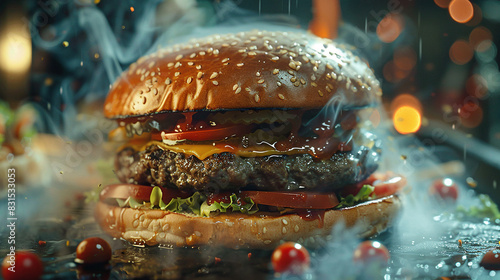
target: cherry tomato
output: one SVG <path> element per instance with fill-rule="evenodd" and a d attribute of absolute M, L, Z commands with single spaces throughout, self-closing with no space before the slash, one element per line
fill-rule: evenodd
<path fill-rule="evenodd" d="M 138 185 L 132 184 L 114 184 L 106 186 L 101 192 L 100 195 L 100 200 L 103 201 L 109 198 L 114 199 L 126 199 L 129 197 L 140 200 L 145 201 L 149 201 L 153 187 L 149 186 Z M 161 187 L 160 188 L 162 191 L 162 200 L 168 204 L 172 198 L 179 198 L 177 197 L 185 198 L 189 197 L 191 194 L 174 189 L 169 189 Z"/>
<path fill-rule="evenodd" d="M 306 248 L 301 245 L 297 243 L 291 242 L 287 242 L 278 246 L 274 251 L 271 258 L 273 268 L 275 272 L 283 273 L 302 274 L 309 268 L 310 264 L 310 258 L 309 253 Z"/>
<path fill-rule="evenodd" d="M 79 243 L 76 250 L 76 257 L 75 262 L 81 264 L 101 264 L 109 262 L 111 259 L 112 253 L 111 248 L 108 242 L 101 238 L 97 237 L 91 237 L 86 239 Z"/>
<path fill-rule="evenodd" d="M 429 193 L 433 196 L 443 200 L 450 201 L 456 201 L 458 197 L 458 188 L 454 181 L 452 179 L 448 178 L 444 178 L 444 179 L 434 181 L 430 188 L 429 189 Z"/>
<path fill-rule="evenodd" d="M 376 173 L 378 174 L 373 174 L 365 180 L 359 183 L 344 188 L 340 193 L 344 196 L 350 195 L 348 194 L 356 195 L 364 185 L 370 185 L 374 187 L 374 194 L 378 197 L 383 197 L 391 195 L 396 193 L 402 189 L 406 184 L 406 180 L 404 177 L 391 174 L 384 174 Z"/>
<path fill-rule="evenodd" d="M 500 249 L 493 249 L 495 250 L 488 251 L 483 257 L 480 263 L 481 266 L 487 269 L 492 270 L 500 270 Z"/>
<path fill-rule="evenodd" d="M 12 255 L 7 254 L 3 261 L 2 266 L 2 275 L 5 280 L 12 280 L 35 279 L 40 279 L 43 273 L 43 264 L 39 257 L 35 254 L 30 252 L 24 251 L 19 251 Z"/>
<path fill-rule="evenodd" d="M 151 137 L 155 140 L 183 140 L 200 141 L 217 140 L 221 140 L 233 136 L 242 136 L 251 132 L 254 126 L 250 125 L 231 125 L 229 126 L 221 126 L 205 128 L 201 129 L 191 130 L 180 132 L 169 132 L 163 131 L 160 133 L 153 133 Z"/>
<path fill-rule="evenodd" d="M 387 263 L 390 257 L 389 251 L 384 245 L 379 242 L 375 241 L 365 241 L 360 244 L 354 252 L 354 261 L 364 263 L 378 262 L 382 262 Z"/>
<path fill-rule="evenodd" d="M 319 193 L 297 192 L 279 192 L 257 191 L 245 191 L 241 192 L 241 197 L 249 197 L 257 204 L 269 205 L 279 207 L 287 207 L 307 209 L 327 209 L 332 208 L 338 205 L 339 201 L 334 193 L 325 194 Z"/>

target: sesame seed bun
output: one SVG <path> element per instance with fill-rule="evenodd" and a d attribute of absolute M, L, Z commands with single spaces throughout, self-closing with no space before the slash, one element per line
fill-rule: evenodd
<path fill-rule="evenodd" d="M 325 212 L 321 225 L 319 220 L 306 220 L 295 214 L 276 216 L 235 214 L 237 213 L 221 214 L 212 218 L 191 216 L 160 210 L 145 210 L 129 208 L 121 208 L 99 201 L 94 216 L 102 228 L 113 237 L 122 238 L 134 244 L 151 246 L 156 245 L 196 246 L 203 245 L 215 245 L 236 248 L 251 248 L 272 249 L 281 242 L 288 241 L 299 242 L 309 247 L 321 246 L 325 240 L 331 238 L 332 228 L 336 225 L 344 223 L 347 228 L 357 227 L 359 237 L 371 236 L 384 230 L 388 227 L 399 211 L 401 203 L 397 194 L 365 202 L 352 207 L 343 208 L 338 210 L 329 210 Z"/>
<path fill-rule="evenodd" d="M 375 103 L 381 95 L 379 84 L 368 65 L 352 53 L 347 46 L 300 32 L 281 32 L 251 31 L 234 34 L 215 35 L 163 49 L 141 58 L 119 77 L 112 87 L 105 103 L 104 113 L 107 118 L 116 118 L 157 113 L 165 111 L 216 110 L 225 109 L 280 108 L 321 108 L 333 98 L 338 98 L 348 106 L 365 106 Z"/>

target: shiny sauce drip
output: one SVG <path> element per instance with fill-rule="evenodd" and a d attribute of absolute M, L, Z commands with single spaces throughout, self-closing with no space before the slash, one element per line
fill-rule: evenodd
<path fill-rule="evenodd" d="M 325 210 L 301 209 L 297 209 L 297 215 L 303 220 L 307 221 L 311 221 L 318 220 L 318 226 L 319 228 L 323 228 L 324 224 L 324 216 L 326 211 Z"/>

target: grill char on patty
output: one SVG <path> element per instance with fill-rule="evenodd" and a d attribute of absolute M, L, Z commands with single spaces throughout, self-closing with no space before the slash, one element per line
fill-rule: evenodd
<path fill-rule="evenodd" d="M 151 145 L 141 152 L 129 147 L 125 148 L 118 153 L 115 159 L 115 171 L 120 181 L 124 183 L 128 183 L 176 188 L 186 191 L 207 191 L 211 192 L 249 190 L 283 191 L 288 190 L 329 191 L 338 189 L 346 185 L 355 183 L 364 179 L 374 172 L 378 166 L 378 152 L 363 148 L 354 154 L 350 152 L 339 152 L 329 159 L 325 160 L 319 160 L 308 154 L 288 155 L 276 155 L 260 157 L 242 157 L 229 153 L 215 154 L 203 160 L 196 157 L 163 149 L 156 145 Z"/>

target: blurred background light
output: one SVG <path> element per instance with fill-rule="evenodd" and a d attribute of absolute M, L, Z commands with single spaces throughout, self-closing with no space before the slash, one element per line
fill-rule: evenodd
<path fill-rule="evenodd" d="M 393 119 L 394 128 L 401 134 L 407 134 L 414 133 L 420 129 L 421 123 L 421 116 L 417 109 L 409 106 L 404 106 L 397 108 L 394 114 Z"/>
<path fill-rule="evenodd" d="M 0 39 L 0 67 L 5 71 L 9 73 L 24 73 L 28 71 L 31 65 L 32 49 L 31 45 L 30 34 L 24 30 L 21 26 L 13 25 L 9 25 L 2 33 Z"/>
<path fill-rule="evenodd" d="M 388 13 L 378 24 L 376 29 L 376 33 L 378 37 L 382 42 L 386 43 L 390 43 L 394 41 L 398 38 L 402 31 L 404 27 L 404 23 L 403 19 L 400 15 L 393 13 Z"/>
<path fill-rule="evenodd" d="M 451 17 L 456 21 L 460 23 L 465 23 L 471 20 L 474 14 L 474 10 L 473 6 L 471 2 L 467 0 L 454 0 L 449 4 L 448 9 Z"/>
<path fill-rule="evenodd" d="M 451 47 L 449 51 L 449 55 L 451 60 L 456 64 L 461 65 L 468 63 L 472 58 L 474 54 L 473 50 L 467 41 L 459 39 L 459 40 L 455 41 Z"/>

